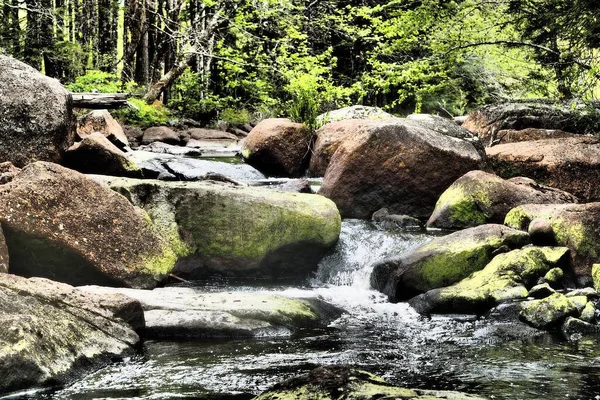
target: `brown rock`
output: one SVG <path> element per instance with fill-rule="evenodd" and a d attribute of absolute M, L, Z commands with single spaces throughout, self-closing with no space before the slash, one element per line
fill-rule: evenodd
<path fill-rule="evenodd" d="M 344 140 L 348 136 L 355 132 L 356 125 L 356 121 L 349 119 L 328 123 L 316 131 L 315 136 L 315 140 L 309 166 L 309 175 L 323 177 L 334 153 Z"/>
<path fill-rule="evenodd" d="M 9 255 L 8 250 L 4 236 L 1 226 L 0 227 L 0 273 L 7 273 L 9 268 Z"/>
<path fill-rule="evenodd" d="M 94 110 L 78 119 L 77 133 L 82 139 L 94 132 L 99 132 L 105 136 L 109 140 L 118 147 L 122 148 L 129 145 L 128 140 L 121 125 L 117 122 L 107 110 Z"/>
<path fill-rule="evenodd" d="M 231 133 L 219 130 L 209 129 L 196 128 L 192 128 L 184 132 L 192 139 L 204 141 L 213 140 L 223 140 L 234 141 L 234 142 L 238 140 L 237 136 Z"/>
<path fill-rule="evenodd" d="M 507 178 L 518 176 L 529 177 L 537 182 L 572 193 L 584 202 L 600 199 L 600 173 L 600 138 L 594 137 L 572 137 L 574 138 L 551 139 L 507 144 L 495 146 L 487 149 L 490 166 L 500 177 Z"/>
<path fill-rule="evenodd" d="M 3 184 L 11 181 L 16 174 L 20 171 L 20 168 L 15 167 L 11 162 L 2 162 L 4 163 L 0 163 L 0 184 Z"/>
<path fill-rule="evenodd" d="M 556 245 L 556 240 L 554 230 L 552 226 L 548 220 L 541 218 L 536 218 L 529 224 L 528 231 L 533 245 L 540 246 L 552 246 Z"/>
<path fill-rule="evenodd" d="M 51 163 L 37 162 L 27 166 L 9 183 L 0 186 L 0 219 L 10 254 L 10 272 L 18 275 L 48 277 L 72 284 L 101 284 L 113 286 L 153 287 L 171 271 L 176 258 L 171 247 L 164 243 L 154 231 L 146 215 L 119 194 L 79 173 Z"/>
<path fill-rule="evenodd" d="M 299 176 L 306 170 L 310 154 L 310 144 L 311 140 L 310 133 L 304 125 L 282 118 L 280 119 L 267 119 L 262 121 L 251 131 L 242 144 L 242 154 L 246 162 L 265 174 L 273 176 Z"/>
<path fill-rule="evenodd" d="M 434 211 L 427 223 L 428 227 L 447 229 L 459 229 L 489 223 L 503 223 L 506 214 L 513 208 L 521 204 L 536 203 L 540 204 L 573 203 L 577 202 L 576 198 L 570 194 L 563 191 L 539 184 L 530 179 L 521 177 L 505 180 L 495 175 L 482 171 L 470 171 L 453 183 L 439 198 Z"/>
<path fill-rule="evenodd" d="M 38 160 L 60 162 L 65 150 L 72 145 L 75 137 L 75 119 L 72 112 L 70 96 L 57 80 L 45 76 L 31 67 L 12 58 L 0 55 L 0 162 L 9 161 L 19 167 Z"/>
<path fill-rule="evenodd" d="M 175 145 L 180 144 L 180 135 L 168 127 L 164 126 L 160 126 L 158 127 L 153 127 L 146 129 L 141 140 L 141 144 L 149 144 L 155 142 L 161 142 Z"/>
<path fill-rule="evenodd" d="M 397 120 L 359 120 L 345 121 L 353 126 L 353 130 L 339 146 L 332 157 L 319 193 L 333 200 L 344 217 L 369 218 L 377 210 L 384 207 L 388 208 L 391 214 L 404 214 L 422 218 L 429 216 L 440 194 L 455 180 L 470 170 L 483 168 L 482 158 L 472 144 L 460 139 L 449 137 L 425 128 L 412 122 Z"/>
<path fill-rule="evenodd" d="M 120 150 L 108 140 L 105 136 L 98 132 L 94 132 L 83 139 L 82 141 L 75 144 L 65 153 L 65 166 L 69 167 L 83 173 L 131 177 L 142 177 L 142 170 Z"/>
<path fill-rule="evenodd" d="M 518 130 L 508 129 L 497 132 L 493 145 L 538 140 L 560 138 L 578 136 L 558 129 L 548 129 L 528 128 L 526 129 Z"/>

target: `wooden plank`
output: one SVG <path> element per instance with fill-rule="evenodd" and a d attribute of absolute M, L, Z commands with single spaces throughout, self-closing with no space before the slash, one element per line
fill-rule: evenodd
<path fill-rule="evenodd" d="M 117 109 L 127 107 L 130 105 L 127 101 L 128 94 L 122 93 L 109 94 L 101 93 L 71 93 L 73 107 L 89 109 Z"/>

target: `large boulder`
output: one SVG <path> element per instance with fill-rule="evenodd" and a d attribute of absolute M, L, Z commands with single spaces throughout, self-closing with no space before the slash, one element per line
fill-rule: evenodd
<path fill-rule="evenodd" d="M 259 188 L 212 182 L 172 182 L 100 177 L 113 189 L 125 195 L 135 204 L 145 209 L 166 237 L 177 245 L 180 236 L 187 256 L 179 261 L 173 273 L 179 276 L 195 279 L 216 273 L 235 276 L 280 278 L 303 277 L 315 270 L 320 259 L 337 241 L 341 228 L 341 220 L 335 204 L 323 196 L 282 192 Z"/>
<path fill-rule="evenodd" d="M 143 324 L 142 308 L 138 302 L 121 295 L 96 295 L 83 292 L 67 285 L 39 278 L 26 279 L 21 277 L 5 274 L 0 279 L 0 377 L 0 395 L 8 392 L 36 387 L 66 384 L 111 362 L 134 353 L 134 347 L 138 345 L 139 338 L 132 328 L 122 317 L 128 316 Z"/>
<path fill-rule="evenodd" d="M 142 170 L 122 151 L 108 140 L 105 136 L 98 132 L 94 132 L 69 148 L 65 154 L 64 161 L 64 165 L 83 173 L 115 175 L 113 176 L 142 177 Z"/>
<path fill-rule="evenodd" d="M 503 178 L 509 178 L 519 176 L 529 177 L 539 183 L 563 190 L 573 194 L 583 201 L 600 200 L 600 186 L 594 182 L 600 181 L 600 138 L 594 137 L 572 137 L 574 138 L 552 139 L 514 143 L 495 146 L 487 149 L 488 160 L 493 171 Z"/>
<path fill-rule="evenodd" d="M 294 299 L 271 293 L 251 292 L 223 292 L 205 293 L 193 288 L 170 287 L 151 290 L 144 290 L 86 286 L 79 289 L 99 294 L 113 294 L 118 293 L 139 301 L 144 311 L 145 326 L 139 333 L 145 339 L 159 339 L 220 338 L 239 338 L 277 336 L 288 336 L 305 329 L 324 328 L 335 319 L 339 318 L 344 311 L 319 299 Z"/>
<path fill-rule="evenodd" d="M 202 142 L 218 144 L 226 146 L 238 142 L 238 137 L 231 133 L 224 131 L 212 129 L 198 128 L 193 128 L 187 130 L 183 132 L 183 135 L 188 141 L 191 140 Z"/>
<path fill-rule="evenodd" d="M 523 130 L 529 128 L 559 130 L 581 134 L 593 132 L 597 119 L 596 111 L 582 104 L 573 107 L 572 103 L 564 104 L 550 104 L 538 102 L 529 103 L 505 103 L 490 105 L 472 112 L 462 126 L 477 134 L 486 146 L 496 142 L 499 132 L 503 130 Z"/>
<path fill-rule="evenodd" d="M 345 138 L 355 132 L 356 122 L 351 119 L 346 119 L 329 123 L 323 126 L 315 132 L 315 138 L 308 171 L 309 175 L 319 177 L 324 176 L 333 155 Z"/>
<path fill-rule="evenodd" d="M 78 118 L 77 125 L 77 133 L 82 139 L 94 132 L 99 132 L 114 144 L 121 149 L 129 145 L 129 141 L 121 126 L 112 116 L 107 110 L 95 110 Z"/>
<path fill-rule="evenodd" d="M 564 247 L 529 247 L 498 255 L 482 270 L 474 273 L 467 278 L 451 286 L 431 290 L 410 300 L 410 304 L 420 313 L 475 313 L 480 314 L 501 303 L 512 300 L 526 298 L 534 284 L 551 269 L 558 266 L 567 265 L 569 249 Z"/>
<path fill-rule="evenodd" d="M 155 127 L 150 127 L 145 130 L 141 139 L 141 143 L 144 145 L 150 144 L 154 142 L 160 142 L 177 145 L 181 142 L 179 134 L 170 128 L 165 126 L 159 126 Z"/>
<path fill-rule="evenodd" d="M 430 215 L 439 196 L 452 182 L 470 170 L 483 168 L 483 159 L 472 144 L 464 140 L 447 136 L 423 127 L 412 121 L 399 119 L 378 121 L 372 120 L 355 120 L 347 121 L 352 131 L 338 147 L 332 157 L 319 193 L 333 200 L 344 217 L 361 218 L 369 218 L 376 211 L 386 206 L 392 214 L 403 214 L 426 218 Z"/>
<path fill-rule="evenodd" d="M 548 129 L 528 128 L 519 130 L 509 129 L 501 130 L 496 133 L 493 145 L 510 143 L 548 139 L 563 138 L 576 136 L 575 134 L 557 129 Z"/>
<path fill-rule="evenodd" d="M 496 224 L 490 224 L 467 229 L 442 237 L 438 237 L 406 254 L 384 260 L 375 264 L 371 276 L 371 286 L 387 295 L 392 302 L 406 300 L 421 293 L 434 289 L 451 285 L 460 281 L 474 272 L 481 270 L 492 260 L 497 253 L 521 247 L 529 242 L 529 237 L 527 233 Z"/>
<path fill-rule="evenodd" d="M 415 389 L 409 389 L 390 385 L 377 376 L 367 372 L 340 365 L 319 367 L 304 375 L 289 379 L 275 385 L 260 395 L 253 400 L 311 399 L 320 400 L 360 400 L 393 399 L 437 400 L 444 399 L 467 400 L 483 400 L 482 398 L 459 392 Z"/>
<path fill-rule="evenodd" d="M 338 121 L 354 119 L 368 119 L 377 120 L 395 118 L 395 116 L 386 112 L 380 108 L 360 105 L 355 105 L 353 106 L 346 107 L 339 109 L 330 111 L 322 114 L 317 117 L 317 124 L 320 125 Z"/>
<path fill-rule="evenodd" d="M 0 186 L 0 222 L 7 242 L 10 258 L 9 271 L 17 275 L 46 277 L 72 284 L 101 284 L 113 286 L 153 287 L 169 274 L 176 260 L 176 255 L 171 247 L 155 233 L 146 213 L 131 204 L 121 195 L 79 173 L 51 163 L 37 162 L 27 166 L 8 183 Z"/>
<path fill-rule="evenodd" d="M 531 204 L 523 205 L 515 208 L 508 213 L 505 220 L 505 224 L 516 229 L 527 230 L 531 222 L 537 219 L 543 219 L 549 222 L 554 232 L 556 243 L 561 246 L 565 246 L 571 248 L 571 261 L 570 268 L 566 271 L 571 278 L 575 278 L 577 284 L 583 286 L 591 284 L 591 277 L 592 265 L 597 262 L 600 256 L 600 203 L 578 204 L 546 205 Z"/>
<path fill-rule="evenodd" d="M 519 205 L 532 203 L 541 204 L 574 203 L 578 200 L 572 195 L 563 191 L 539 184 L 530 179 L 521 177 L 505 180 L 495 175 L 482 171 L 470 171 L 453 183 L 440 197 L 437 202 L 433 213 L 427 222 L 427 226 L 432 228 L 459 229 L 489 223 L 503 223 L 506 215 L 511 209 Z"/>
<path fill-rule="evenodd" d="M 299 176 L 303 174 L 307 166 L 310 155 L 311 136 L 310 132 L 303 124 L 291 122 L 287 119 L 281 118 L 277 119 L 267 119 L 262 121 L 251 131 L 242 143 L 242 155 L 246 162 L 267 175 L 276 176 Z"/>
<path fill-rule="evenodd" d="M 0 162 L 10 161 L 17 166 L 22 166 L 38 160 L 60 162 L 65 151 L 72 145 L 75 135 L 75 119 L 72 112 L 70 96 L 57 80 L 46 77 L 31 67 L 12 58 L 0 55 L 0 114 Z"/>

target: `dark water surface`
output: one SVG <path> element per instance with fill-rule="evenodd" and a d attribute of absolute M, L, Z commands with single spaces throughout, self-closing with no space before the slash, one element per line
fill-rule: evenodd
<path fill-rule="evenodd" d="M 377 230 L 368 222 L 344 221 L 341 239 L 336 250 L 322 262 L 313 280 L 290 287 L 259 288 L 300 297 L 319 296 L 346 309 L 348 313 L 325 330 L 304 333 L 292 338 L 266 338 L 251 340 L 172 342 L 146 341 L 142 355 L 108 367 L 62 390 L 45 394 L 37 393 L 23 398 L 77 399 L 247 399 L 277 382 L 320 365 L 333 364 L 347 364 L 371 371 L 396 384 L 431 389 L 461 390 L 493 399 L 600 399 L 600 338 L 588 337 L 570 342 L 553 335 L 520 330 L 510 324 L 463 316 L 425 318 L 418 315 L 405 304 L 390 304 L 379 294 L 368 289 L 369 265 L 375 260 L 406 251 L 430 240 L 432 236 L 422 233 L 391 233 Z M 252 287 L 220 284 L 202 290 L 258 290 Z"/>

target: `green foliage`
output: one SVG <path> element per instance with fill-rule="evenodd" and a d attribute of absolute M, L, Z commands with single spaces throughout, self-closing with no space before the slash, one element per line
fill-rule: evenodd
<path fill-rule="evenodd" d="M 305 74 L 290 82 L 287 90 L 292 93 L 292 98 L 289 109 L 289 118 L 294 122 L 302 123 L 312 131 L 316 130 L 317 126 L 317 118 L 319 114 L 320 106 L 320 101 L 317 81 L 314 76 Z"/>
<path fill-rule="evenodd" d="M 153 126 L 165 125 L 171 116 L 171 112 L 159 102 L 149 105 L 141 99 L 135 98 L 130 98 L 128 101 L 136 108 L 128 108 L 114 111 L 113 115 L 120 120 L 123 124 L 138 126 L 142 128 L 145 128 Z"/>
<path fill-rule="evenodd" d="M 252 122 L 253 118 L 251 113 L 247 109 L 243 109 L 225 108 L 221 113 L 219 117 L 220 120 L 230 123 L 235 124 L 241 125 Z"/>
<path fill-rule="evenodd" d="M 66 88 L 71 91 L 76 93 L 97 91 L 101 93 L 118 93 L 120 90 L 120 82 L 118 77 L 114 74 L 109 73 L 97 70 L 88 70 L 85 75 L 77 77 L 73 83 L 66 85 Z"/>

